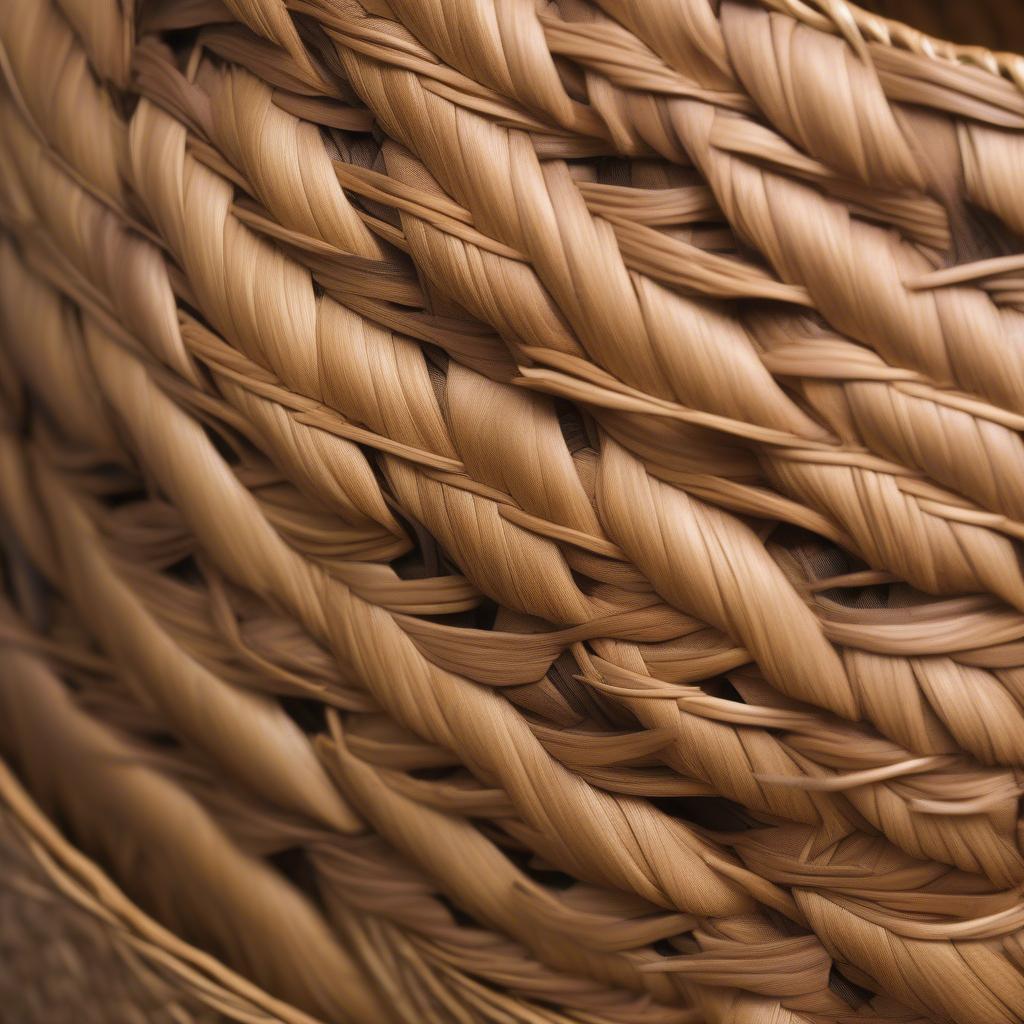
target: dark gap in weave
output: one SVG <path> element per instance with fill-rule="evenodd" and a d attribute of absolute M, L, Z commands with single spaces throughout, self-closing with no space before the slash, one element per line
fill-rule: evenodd
<path fill-rule="evenodd" d="M 426 614 L 418 614 L 417 618 L 422 621 L 435 623 L 459 628 L 479 630 L 487 632 L 497 628 L 495 624 L 500 608 L 492 599 L 481 596 L 478 602 L 473 608 L 462 611 L 448 613 Z"/>
<path fill-rule="evenodd" d="M 871 567 L 833 543 L 815 534 L 786 525 L 781 527 L 773 539 L 773 544 L 783 548 L 801 566 L 804 577 L 808 582 L 819 581 L 833 576 L 864 571 Z M 871 609 L 897 609 L 932 603 L 934 598 L 902 580 L 818 590 L 813 597 L 852 608 Z"/>
<path fill-rule="evenodd" d="M 175 735 L 165 730 L 147 730 L 142 736 L 149 745 L 156 747 L 164 751 L 181 751 L 187 749 Z"/>
<path fill-rule="evenodd" d="M 434 536 L 415 519 L 406 515 L 391 495 L 387 487 L 387 483 L 375 462 L 371 458 L 370 463 L 381 485 L 384 496 L 390 510 L 413 538 L 415 543 L 412 549 L 389 563 L 393 571 L 402 579 L 426 579 L 445 576 L 462 576 L 461 569 L 445 552 Z M 494 601 L 482 594 L 477 594 L 477 605 L 471 610 L 447 614 L 420 615 L 419 617 L 428 621 L 480 629 L 493 629 L 498 607 Z"/>
<path fill-rule="evenodd" d="M 633 171 L 630 160 L 626 158 L 614 157 L 603 157 L 595 161 L 596 180 L 604 184 L 631 187 Z"/>
<path fill-rule="evenodd" d="M 830 990 L 854 1008 L 858 1008 L 875 998 L 874 993 L 858 985 L 843 975 L 834 963 L 830 968 L 828 986 Z"/>
<path fill-rule="evenodd" d="M 561 892 L 567 891 L 578 883 L 574 877 L 538 860 L 532 850 L 508 849 L 504 852 L 518 869 L 542 886 Z"/>
<path fill-rule="evenodd" d="M 692 168 L 680 166 L 662 159 L 625 158 L 614 156 L 602 156 L 591 160 L 569 161 L 577 176 L 593 180 L 600 184 L 640 190 L 655 190 L 685 186 L 706 185 L 705 180 Z"/>
<path fill-rule="evenodd" d="M 192 584 L 203 582 L 203 575 L 196 561 L 195 554 L 190 553 L 168 564 L 159 564 L 160 571 L 184 582 Z"/>
<path fill-rule="evenodd" d="M 106 496 L 105 503 L 110 509 L 115 509 L 135 503 L 146 501 L 150 497 L 148 492 L 141 484 L 139 487 L 116 491 Z"/>
<path fill-rule="evenodd" d="M 329 732 L 326 717 L 326 706 L 322 701 L 306 698 L 287 696 L 279 696 L 278 701 L 283 709 L 299 728 L 308 734 L 314 735 L 325 734 Z"/>
<path fill-rule="evenodd" d="M 317 880 L 316 872 L 305 849 L 301 847 L 295 846 L 266 855 L 266 861 L 277 871 L 305 895 L 329 919 L 329 911 L 323 899 Z"/>
<path fill-rule="evenodd" d="M 551 665 L 547 674 L 548 679 L 572 710 L 583 720 L 588 719 L 590 715 L 599 710 L 599 704 L 595 701 L 589 686 L 575 678 L 581 670 L 570 652 L 563 652 Z"/>
<path fill-rule="evenodd" d="M 580 570 L 570 567 L 569 574 L 580 593 L 587 597 L 599 597 L 601 591 L 607 584 L 603 581 L 594 577 Z M 644 593 L 653 593 L 653 588 L 646 581 L 643 586 Z M 609 563 L 612 567 L 624 565 L 622 562 L 609 559 Z M 558 623 L 559 626 L 568 626 L 568 623 Z"/>
<path fill-rule="evenodd" d="M 632 170 L 632 188 L 660 190 L 667 188 L 686 187 L 707 187 L 706 179 L 694 168 L 681 166 L 662 160 L 634 160 Z M 719 214 L 706 221 L 691 221 L 692 224 L 712 224 L 724 225 L 724 220 Z"/>
<path fill-rule="evenodd" d="M 979 260 L 1020 253 L 1023 239 L 999 217 L 965 198 L 958 208 L 950 218 L 952 240 L 951 265 L 974 262 Z"/>
<path fill-rule="evenodd" d="M 347 134 L 344 130 L 320 125 L 319 129 L 321 141 L 329 159 L 333 161 L 350 162 L 346 157 L 348 146 Z"/>
<path fill-rule="evenodd" d="M 713 796 L 703 797 L 648 797 L 649 803 L 671 817 L 715 831 L 740 832 L 760 827 L 761 823 L 756 821 L 745 808 L 734 802 L 725 798 Z"/>
<path fill-rule="evenodd" d="M 800 554 L 806 559 L 813 570 L 813 579 L 822 579 L 852 572 L 864 567 L 864 564 L 842 548 L 807 530 L 787 524 L 780 524 L 772 533 L 773 543 L 791 552 Z"/>
<path fill-rule="evenodd" d="M 554 64 L 562 85 L 568 95 L 577 102 L 588 103 L 588 95 L 585 75 L 581 67 L 573 61 L 560 55 L 552 55 Z"/>
<path fill-rule="evenodd" d="M 575 677 L 580 675 L 580 668 L 571 652 L 563 652 L 550 667 L 547 676 L 571 709 L 584 721 L 601 731 L 634 729 L 639 727 L 637 721 L 626 708 L 615 702 L 609 702 L 591 686 Z"/>
<path fill-rule="evenodd" d="M 801 566 L 808 582 L 812 582 L 864 571 L 870 568 L 866 563 L 827 539 L 802 528 L 787 524 L 780 524 L 772 533 L 772 545 L 785 551 Z M 894 583 L 879 583 L 875 584 L 836 588 L 820 592 L 829 599 L 848 608 L 883 608 L 891 606 Z"/>
<path fill-rule="evenodd" d="M 515 853 L 519 855 L 526 853 L 530 853 L 522 841 L 513 837 L 500 826 L 496 820 L 471 818 L 469 819 L 483 836 L 499 849 L 507 854 Z"/>
<path fill-rule="evenodd" d="M 142 100 L 141 94 L 133 92 L 123 92 L 119 90 L 108 90 L 111 102 L 123 122 L 128 123 L 134 115 L 139 104 Z"/>
<path fill-rule="evenodd" d="M 230 444 L 220 429 L 216 429 L 210 424 L 202 420 L 198 420 L 207 438 L 227 464 L 233 467 L 237 467 L 241 461 L 238 451 Z"/>
<path fill-rule="evenodd" d="M 387 482 L 378 466 L 371 460 L 371 466 L 380 485 L 389 510 L 412 538 L 414 543 L 410 550 L 390 561 L 389 566 L 402 579 L 425 579 L 453 575 L 461 576 L 461 570 L 452 562 L 434 536 L 416 519 L 407 515 L 390 493 Z M 441 621 L 447 621 L 447 617 L 441 616 Z"/>
<path fill-rule="evenodd" d="M 646 732 L 648 729 L 632 711 L 618 700 L 594 691 L 593 696 L 603 713 L 603 717 L 609 721 L 611 732 Z"/>
<path fill-rule="evenodd" d="M 343 158 L 344 162 L 382 172 L 386 171 L 381 149 L 382 141 L 385 137 L 375 130 L 368 133 L 358 133 L 332 128 L 328 129 L 334 144 Z M 369 212 L 395 226 L 400 226 L 400 214 L 394 207 L 377 201 L 363 197 L 354 192 L 346 192 L 349 198 L 357 208 L 362 205 Z"/>
<path fill-rule="evenodd" d="M 384 137 L 375 132 L 371 135 L 351 133 L 331 127 L 327 130 L 337 156 L 345 163 L 374 170 L 380 173 L 387 173 L 380 142 Z M 365 197 L 350 189 L 343 189 L 348 200 L 356 211 L 362 211 L 390 226 L 401 229 L 401 216 L 396 208 L 374 199 Z"/>
<path fill-rule="evenodd" d="M 221 339 L 221 334 L 200 309 L 193 305 L 189 298 L 193 296 L 180 294 L 183 289 L 174 286 L 176 278 L 172 275 L 171 281 L 174 292 L 174 298 L 179 317 L 183 314 L 197 322 L 215 336 Z M 211 393 L 216 393 L 215 378 L 212 372 L 206 364 L 199 360 L 193 360 L 193 365 L 207 384 Z M 170 268 L 183 278 L 185 274 L 169 255 L 166 260 Z"/>
<path fill-rule="evenodd" d="M 462 614 L 470 618 L 473 628 L 491 632 L 495 627 L 495 623 L 499 610 L 498 603 L 488 598 L 483 598 L 476 608 L 469 612 Z M 453 617 L 449 616 L 447 621 L 451 621 Z"/>
<path fill-rule="evenodd" d="M 719 699 L 745 704 L 745 700 L 728 677 L 724 675 L 719 675 L 697 682 L 697 686 L 709 695 Z"/>
<path fill-rule="evenodd" d="M 448 357 L 440 350 L 432 347 L 427 353 L 426 364 L 429 378 L 436 401 L 442 410 L 446 410 L 447 370 Z"/>
<path fill-rule="evenodd" d="M 451 917 L 454 923 L 460 927 L 464 927 L 476 929 L 480 929 L 480 923 L 465 911 L 449 897 L 444 893 L 437 890 L 434 894 L 435 899 L 444 907 Z"/>
<path fill-rule="evenodd" d="M 413 778 L 425 781 L 444 781 L 457 776 L 465 777 L 465 771 L 458 765 L 437 765 L 407 769 L 406 774 Z"/>
<path fill-rule="evenodd" d="M 586 448 L 594 449 L 591 440 L 591 435 L 580 409 L 563 399 L 555 399 L 554 406 L 561 433 L 570 454 L 574 454 Z"/>
<path fill-rule="evenodd" d="M 595 594 L 603 585 L 600 581 L 596 580 L 574 568 L 570 568 L 570 575 L 574 583 L 581 593 L 588 597 L 594 596 Z"/>
<path fill-rule="evenodd" d="M 178 58 L 182 68 L 189 55 L 198 41 L 200 34 L 200 27 L 169 28 L 160 32 L 160 41 L 167 45 Z"/>
<path fill-rule="evenodd" d="M 890 595 L 891 591 L 890 585 L 885 584 L 868 587 L 837 588 L 821 591 L 820 595 L 824 598 L 846 607 L 871 609 L 891 607 Z"/>
<path fill-rule="evenodd" d="M 353 106 L 363 106 L 348 83 L 344 68 L 336 48 L 327 35 L 322 26 L 314 17 L 295 11 L 289 13 L 307 53 L 336 90 L 341 99 Z"/>
<path fill-rule="evenodd" d="M 703 951 L 690 932 L 684 932 L 668 938 L 660 939 L 651 944 L 650 948 L 663 957 L 676 957 L 682 954 L 695 954 Z"/>
<path fill-rule="evenodd" d="M 53 588 L 30 560 L 13 531 L 0 519 L 0 581 L 4 586 L 3 593 L 13 604 L 15 609 L 29 627 L 40 633 L 47 633 L 51 617 L 51 605 L 55 595 Z"/>
<path fill-rule="evenodd" d="M 444 557 L 440 547 L 432 535 L 417 520 L 404 515 L 387 490 L 387 483 L 375 461 L 370 461 L 388 504 L 389 509 L 415 541 L 413 548 L 389 562 L 394 572 L 402 579 L 419 579 L 435 577 L 443 574 L 442 567 Z"/>

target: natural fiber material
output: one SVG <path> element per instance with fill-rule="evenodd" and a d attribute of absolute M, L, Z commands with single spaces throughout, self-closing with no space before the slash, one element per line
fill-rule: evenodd
<path fill-rule="evenodd" d="M 98 867 L 67 844 L 4 765 L 0 764 L 0 994 L 5 1019 L 25 1024 L 58 1024 L 62 1021 L 135 1024 L 215 1024 L 286 1020 L 294 1024 L 313 1024 L 311 1019 L 261 992 L 201 952 L 182 943 L 133 905 Z M 59 693 L 58 684 L 38 662 L 19 654 L 11 656 L 9 671 L 16 683 Z"/>
<path fill-rule="evenodd" d="M 1024 58 L 946 42 L 836 0 L 288 0 L 14 0 L 0 9 L 0 409 L 0 526 L 5 547 L 0 746 L 29 791 L 160 925 L 239 972 L 217 983 L 255 1006 L 249 1016 L 189 991 L 178 1016 L 216 1011 L 236 1020 L 632 1024 L 891 1021 L 1008 1024 L 1024 1020 L 1024 566 Z M 121 949 L 117 919 L 94 914 L 100 948 Z M 134 968 L 159 1007 L 178 997 L 148 983 L 155 955 Z"/>

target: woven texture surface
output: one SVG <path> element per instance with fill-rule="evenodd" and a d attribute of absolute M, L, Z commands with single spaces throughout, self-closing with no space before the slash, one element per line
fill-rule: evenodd
<path fill-rule="evenodd" d="M 1024 1019 L 1024 567 L 1024 57 L 945 42 L 835 0 L 141 0 L 9 0 L 0 7 L 0 503 L 3 575 L 0 749 L 37 802 L 175 942 L 191 943 L 230 967 L 233 1020 L 529 1024 L 1014 1024 Z M 95 1003 L 56 962 L 89 933 L 59 914 L 28 918 L 18 902 L 2 942 L 53 948 L 13 959 L 60 981 L 47 1019 L 90 1019 L 57 1003 Z M 117 970 L 99 918 L 91 923 L 99 972 Z M 988 35 L 1012 40 L 1019 25 L 978 7 Z M 203 1020 L 190 994 L 159 1018 Z M 160 1008 L 179 997 L 149 983 L 139 979 Z M 939 6 L 921 24 L 941 32 Z"/>
<path fill-rule="evenodd" d="M 215 1024 L 226 1019 L 182 999 L 176 990 L 119 949 L 105 922 L 99 922 L 67 900 L 44 871 L 38 859 L 17 834 L 12 821 L 5 815 L 0 818 L 0 998 L 5 1019 L 28 1024 L 123 1021 L 127 1024 Z"/>
<path fill-rule="evenodd" d="M 227 1024 L 231 1022 L 315 1024 L 311 1019 L 253 987 L 204 953 L 181 942 L 134 905 L 96 864 L 69 845 L 7 768 L 0 761 L 0 996 L 3 1020 L 18 1024 L 94 1024 Z M 23 685 L 35 685 L 59 693 L 60 685 L 42 664 L 19 654 L 11 656 L 11 673 Z"/>

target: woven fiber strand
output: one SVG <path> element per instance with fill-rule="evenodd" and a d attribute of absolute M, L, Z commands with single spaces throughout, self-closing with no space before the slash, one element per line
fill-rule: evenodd
<path fill-rule="evenodd" d="M 179 1019 L 528 1024 L 847 1024 L 855 1022 L 1010 1024 L 1024 1020 L 1024 569 L 1024 57 L 941 41 L 838 0 L 558 0 L 12 0 L 0 9 L 0 535 L 4 548 L 0 748 L 32 797 L 147 915 L 162 938 L 142 957 L 118 914 L 14 916 L 4 947 L 52 928 L 54 950 L 91 936 L 109 989 L 76 990 L 51 954 L 15 960 L 64 979 L 40 1019 L 86 1019 L 119 1000 Z M 12 823 L 12 858 L 29 873 L 48 863 Z M 216 984 L 177 968 L 192 955 L 217 966 Z"/>
<path fill-rule="evenodd" d="M 226 1024 L 230 1022 L 287 1021 L 291 1024 L 314 1024 L 313 1020 L 259 991 L 202 952 L 188 947 L 136 908 L 97 866 L 67 844 L 4 764 L 0 764 L 0 992 L 5 1020 L 24 1022 L 123 1022 L 127 1024 Z M 9 666 L 12 683 L 53 691 L 61 686 L 41 663 L 22 654 L 12 655 Z"/>

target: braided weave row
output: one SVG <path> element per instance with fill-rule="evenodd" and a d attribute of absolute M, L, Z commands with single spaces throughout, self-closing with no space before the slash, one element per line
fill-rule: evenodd
<path fill-rule="evenodd" d="M 325 1020 L 756 1024 L 864 1020 L 1007 1024 L 1024 1019 L 1024 569 L 1024 202 L 1024 60 L 952 48 L 844 4 L 689 0 L 297 0 L 149 1 L 16 0 L 1 11 L 0 268 L 0 525 L 8 554 L 0 632 L 13 668 L 0 682 L 0 742 L 31 788 L 160 920 L 274 994 Z"/>

